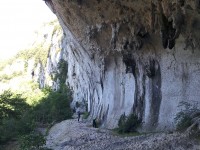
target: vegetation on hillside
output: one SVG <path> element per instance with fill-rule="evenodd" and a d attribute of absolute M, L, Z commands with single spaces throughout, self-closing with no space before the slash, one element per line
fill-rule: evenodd
<path fill-rule="evenodd" d="M 46 65 L 48 53 L 50 48 L 50 45 L 47 46 L 42 44 L 42 43 L 34 47 L 27 50 L 23 50 L 21 51 L 17 54 L 15 59 L 20 58 L 24 60 L 25 60 L 26 64 L 28 61 L 28 60 L 33 59 L 35 60 L 35 66 L 39 63 L 40 63 L 44 66 Z"/>
<path fill-rule="evenodd" d="M 10 65 L 16 61 L 14 60 L 20 59 L 24 60 L 27 63 L 28 63 L 28 60 L 33 59 L 35 60 L 35 65 L 39 64 L 37 63 L 42 63 L 43 66 L 45 66 L 47 61 L 47 59 L 51 45 L 51 43 L 47 44 L 45 38 L 45 34 L 44 36 L 44 40 L 42 41 L 36 41 L 31 48 L 25 49 L 20 51 L 13 57 L 0 63 L 0 71 L 2 71 L 6 65 Z M 58 38 L 58 40 L 59 44 L 62 38 L 62 29 L 57 20 L 55 20 L 48 23 L 46 23 L 43 25 L 45 29 L 45 26 L 53 26 L 53 30 L 49 34 L 51 37 L 52 39 L 55 34 L 56 34 L 56 38 Z M 57 49 L 57 51 L 60 51 L 60 49 Z M 25 69 L 27 65 L 27 64 L 25 64 Z M 36 33 L 40 34 L 39 31 Z"/>
<path fill-rule="evenodd" d="M 0 150 L 4 149 L 6 144 L 10 141 L 17 141 L 20 150 L 33 150 L 46 149 L 42 146 L 45 144 L 45 136 L 41 134 L 38 130 L 38 128 L 43 127 L 47 128 L 51 126 L 55 123 L 72 117 L 72 111 L 70 107 L 70 103 L 72 99 L 72 94 L 69 88 L 65 85 L 65 81 L 67 77 L 67 62 L 62 59 L 58 65 L 58 70 L 56 74 L 51 78 L 55 81 L 59 80 L 60 89 L 58 91 L 54 91 L 49 87 L 42 89 L 39 88 L 39 84 L 36 82 L 37 78 L 31 77 L 31 74 L 27 75 L 26 73 L 28 68 L 30 69 L 28 62 L 31 60 L 35 60 L 31 67 L 36 67 L 39 63 L 44 67 L 46 66 L 49 53 L 51 46 L 51 42 L 54 37 L 61 39 L 62 33 L 61 35 L 62 30 L 57 21 L 53 21 L 47 24 L 48 26 L 52 26 L 51 30 L 52 32 L 47 35 L 44 35 L 44 41 L 36 41 L 31 48 L 23 50 L 19 52 L 12 58 L 1 63 L 0 66 L 0 82 L 18 85 L 17 90 L 7 90 L 0 94 Z M 10 72 L 9 69 L 16 66 L 15 64 L 16 60 L 22 61 L 22 67 L 19 72 Z M 12 78 L 17 80 L 17 82 L 11 83 Z M 58 48 L 55 52 L 60 51 Z M 50 41 L 46 39 L 50 37 Z M 16 70 L 18 71 L 18 67 Z M 23 69 L 24 64 L 24 71 Z"/>
<path fill-rule="evenodd" d="M 44 138 L 37 132 L 37 127 L 47 125 L 67 119 L 71 118 L 72 114 L 72 110 L 70 108 L 71 93 L 67 87 L 65 87 L 65 91 L 61 92 L 55 92 L 48 88 L 42 90 L 45 96 L 39 100 L 36 104 L 30 105 L 26 103 L 26 99 L 22 98 L 23 95 L 16 94 L 10 91 L 4 91 L 4 93 L 0 95 L 0 148 L 9 141 L 12 140 L 17 140 L 22 142 L 20 143 L 26 143 L 29 145 L 22 145 L 22 147 L 33 146 L 32 144 L 35 144 L 34 140 L 42 139 L 37 142 L 43 144 L 39 146 L 39 147 L 43 145 Z M 36 136 L 38 138 L 31 139 Z M 36 147 L 38 148 L 38 144 Z M 21 141 L 26 140 L 23 142 Z"/>
<path fill-rule="evenodd" d="M 21 71 L 17 71 L 19 72 L 14 72 L 11 74 L 10 75 L 6 74 L 0 74 L 0 82 L 5 82 L 3 83 L 7 82 L 15 77 L 17 77 L 23 75 L 23 72 Z"/>
<path fill-rule="evenodd" d="M 35 60 L 35 65 L 39 63 L 42 63 L 43 66 L 47 65 L 46 64 L 48 54 L 50 46 L 50 45 L 48 46 L 44 45 L 41 43 L 37 45 L 36 45 L 31 48 L 19 51 L 15 56 L 5 61 L 0 64 L 0 71 L 1 71 L 6 67 L 4 66 L 11 65 L 18 59 L 22 59 L 26 63 L 25 65 L 25 69 L 27 66 L 28 60 L 33 59 Z"/>

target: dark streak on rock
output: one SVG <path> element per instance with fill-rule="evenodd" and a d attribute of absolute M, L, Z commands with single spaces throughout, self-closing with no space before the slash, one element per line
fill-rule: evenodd
<path fill-rule="evenodd" d="M 152 79 L 152 95 L 150 103 L 150 114 L 151 118 L 150 119 L 150 123 L 151 127 L 156 127 L 158 122 L 159 116 L 160 107 L 161 103 L 162 96 L 161 91 L 161 72 L 159 64 L 156 60 L 154 60 L 155 62 L 154 68 L 155 72 L 155 76 L 154 76 L 150 79 Z"/>

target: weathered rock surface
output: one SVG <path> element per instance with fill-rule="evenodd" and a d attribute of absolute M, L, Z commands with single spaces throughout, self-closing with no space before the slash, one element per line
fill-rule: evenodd
<path fill-rule="evenodd" d="M 88 105 L 88 109 L 90 113 L 90 118 L 98 118 L 104 127 L 112 128 L 116 127 L 119 118 L 121 114 L 136 113 L 143 123 L 143 130 L 170 130 L 175 128 L 174 117 L 179 110 L 178 106 L 181 101 L 185 101 L 191 103 L 195 101 L 199 102 L 200 93 L 197 91 L 200 87 L 200 65 L 199 36 L 200 31 L 199 27 L 200 23 L 199 9 L 200 7 L 199 0 L 189 0 L 185 1 L 173 0 L 109 0 L 45 0 L 46 3 L 57 16 L 64 31 L 64 36 L 62 44 L 63 49 L 63 53 L 68 61 L 68 83 L 74 91 L 74 102 L 79 101 Z"/>
<path fill-rule="evenodd" d="M 191 139 L 184 134 L 174 133 L 169 134 L 165 133 L 146 134 L 134 137 L 121 137 L 114 135 L 111 131 L 103 129 L 89 127 L 89 124 L 83 123 L 76 120 L 67 120 L 57 124 L 51 128 L 47 137 L 47 144 L 46 142 L 47 147 L 56 150 L 115 150 L 113 149 L 120 150 L 153 150 L 151 149 L 158 150 L 171 150 L 169 149 L 178 150 L 200 150 L 200 145 L 193 139 Z"/>

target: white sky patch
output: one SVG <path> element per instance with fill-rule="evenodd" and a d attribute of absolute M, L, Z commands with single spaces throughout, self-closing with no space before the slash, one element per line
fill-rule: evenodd
<path fill-rule="evenodd" d="M 52 20 L 56 19 L 56 16 L 52 13 L 43 0 L 1 0 L 0 3 L 0 61 L 4 59 L 14 55 L 15 54 L 20 50 L 26 48 L 27 44 L 34 40 L 32 34 L 33 36 L 34 31 L 41 26 L 44 22 L 48 22 Z"/>

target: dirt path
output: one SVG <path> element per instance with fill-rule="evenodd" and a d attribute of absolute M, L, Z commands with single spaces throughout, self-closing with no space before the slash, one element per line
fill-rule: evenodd
<path fill-rule="evenodd" d="M 198 143 L 182 134 L 175 133 L 171 134 L 163 133 L 151 134 L 132 137 L 120 137 L 112 134 L 111 131 L 103 129 L 93 128 L 89 126 L 90 124 L 79 122 L 74 119 L 72 120 L 67 120 L 62 122 L 55 125 L 51 128 L 47 137 L 47 144 L 46 142 L 47 147 L 56 150 L 153 150 L 200 150 L 200 146 Z"/>

